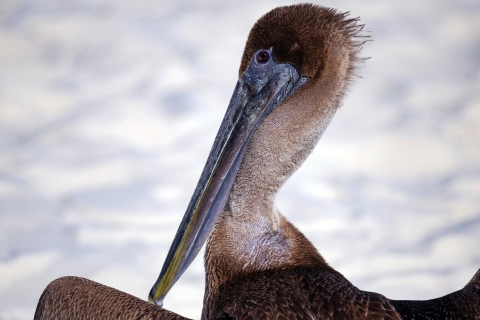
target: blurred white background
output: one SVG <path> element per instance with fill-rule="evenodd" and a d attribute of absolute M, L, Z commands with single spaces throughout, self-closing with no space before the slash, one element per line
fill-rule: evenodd
<path fill-rule="evenodd" d="M 82 276 L 119 289 L 144 299 L 157 277 L 169 247 L 197 181 L 236 82 L 240 58 L 250 28 L 259 17 L 276 6 L 294 3 L 290 1 L 156 1 L 139 0 L 96 1 L 90 0 L 52 1 L 0 0 L 0 319 L 32 319 L 38 298 L 46 285 L 57 277 L 68 275 Z M 330 263 L 361 289 L 379 292 L 394 299 L 426 299 L 441 296 L 464 286 L 480 266 L 480 1 L 466 1 L 339 1 L 328 0 L 317 3 L 359 16 L 374 40 L 365 46 L 363 55 L 372 57 L 361 71 L 362 75 L 311 157 L 279 193 L 277 204 L 281 212 L 306 234 Z M 199 256 L 168 296 L 164 306 L 185 316 L 200 318 L 204 281 L 202 260 Z"/>

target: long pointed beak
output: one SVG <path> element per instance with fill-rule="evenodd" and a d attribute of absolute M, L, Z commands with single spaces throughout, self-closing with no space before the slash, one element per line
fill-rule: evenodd
<path fill-rule="evenodd" d="M 256 129 L 266 116 L 279 104 L 305 83 L 307 79 L 299 74 L 294 66 L 287 64 L 277 64 L 273 61 L 268 63 L 275 64 L 265 71 L 265 66 L 259 65 L 252 61 L 249 67 L 237 84 L 226 113 L 197 186 L 170 249 L 158 279 L 149 293 L 149 301 L 162 307 L 164 298 L 170 289 L 187 268 L 196 256 L 208 237 L 220 213 L 225 205 L 240 165 L 248 145 Z"/>

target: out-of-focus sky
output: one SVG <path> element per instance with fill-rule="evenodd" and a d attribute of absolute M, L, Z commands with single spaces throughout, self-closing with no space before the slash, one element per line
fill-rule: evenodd
<path fill-rule="evenodd" d="M 139 0 L 96 1 L 90 0 L 50 1 L 1 0 L 0 5 L 0 319 L 32 319 L 39 296 L 49 281 L 68 274 L 85 277 L 145 299 L 159 272 L 198 178 L 235 84 L 243 46 L 251 26 L 263 14 L 276 6 L 294 3 L 290 1 L 161 1 Z M 356 84 L 311 157 L 281 190 L 276 205 L 316 246 L 329 262 L 361 289 L 379 292 L 393 299 L 429 299 L 462 288 L 480 266 L 480 2 L 476 0 L 376 1 L 329 0 L 317 3 L 359 16 L 375 41 L 365 45 L 364 56 L 370 56 Z M 200 318 L 204 281 L 202 260 L 199 256 L 166 298 L 165 307 L 186 316 Z"/>

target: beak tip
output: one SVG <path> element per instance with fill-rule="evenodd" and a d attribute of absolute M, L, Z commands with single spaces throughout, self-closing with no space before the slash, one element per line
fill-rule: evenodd
<path fill-rule="evenodd" d="M 163 305 L 163 300 L 161 299 L 157 300 L 151 295 L 149 295 L 148 302 L 153 304 L 159 307 L 162 307 Z"/>
<path fill-rule="evenodd" d="M 148 302 L 160 307 L 164 306 L 163 305 L 163 298 L 165 297 L 159 297 L 156 293 L 156 286 L 154 286 L 150 292 L 148 296 Z"/>

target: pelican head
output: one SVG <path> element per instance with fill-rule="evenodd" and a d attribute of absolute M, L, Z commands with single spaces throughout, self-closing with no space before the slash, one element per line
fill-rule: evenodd
<path fill-rule="evenodd" d="M 348 14 L 309 3 L 276 8 L 259 19 L 250 32 L 240 64 L 239 79 L 199 181 L 170 249 L 158 279 L 149 294 L 149 301 L 161 305 L 166 294 L 190 264 L 214 229 L 224 235 L 229 232 L 218 228 L 219 221 L 226 215 L 231 216 L 230 230 L 236 228 L 241 241 L 243 233 L 255 232 L 276 234 L 282 230 L 282 220 L 272 206 L 275 194 L 288 177 L 300 166 L 313 149 L 339 106 L 354 73 L 361 44 L 356 38 L 362 26 L 357 24 L 358 19 L 347 19 Z M 245 219 L 252 219 L 260 211 L 263 221 L 259 230 L 251 231 L 241 225 Z M 269 264 L 252 258 L 251 268 L 267 268 Z M 284 264 L 288 260 L 276 257 L 272 259 Z M 227 245 L 223 250 L 235 250 Z M 216 247 L 211 237 L 212 248 Z"/>

